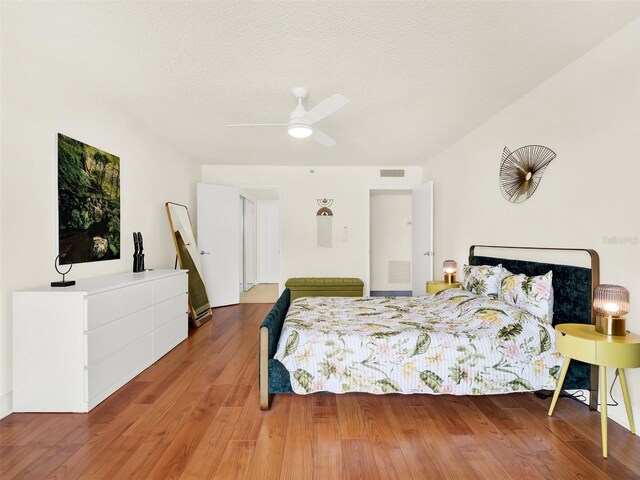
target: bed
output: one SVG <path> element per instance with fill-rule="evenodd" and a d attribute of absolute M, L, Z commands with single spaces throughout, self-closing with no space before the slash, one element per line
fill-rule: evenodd
<path fill-rule="evenodd" d="M 260 385 L 261 409 L 269 409 L 270 395 L 283 393 L 346 392 L 477 395 L 554 389 L 563 358 L 555 351 L 553 325 L 560 323 L 592 323 L 591 295 L 599 279 L 598 255 L 593 250 L 485 246 L 475 245 L 470 247 L 469 266 L 501 266 L 513 274 L 540 275 L 552 270 L 554 300 L 552 324 L 498 299 L 476 295 L 464 289 L 445 290 L 433 296 L 388 298 L 305 297 L 292 302 L 286 289 L 262 323 L 260 333 Z M 589 268 L 479 255 L 474 254 L 477 248 L 488 251 L 553 251 L 581 252 L 589 255 Z M 590 389 L 598 383 L 589 365 L 575 363 L 565 379 L 565 389 Z"/>

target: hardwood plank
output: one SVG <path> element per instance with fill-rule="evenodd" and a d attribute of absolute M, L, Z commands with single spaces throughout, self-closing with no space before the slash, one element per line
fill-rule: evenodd
<path fill-rule="evenodd" d="M 369 396 L 361 401 L 365 420 L 376 463 L 384 478 L 393 479 L 403 479 L 414 478 L 408 463 L 390 425 L 389 419 L 385 411 L 383 404 L 374 396 Z"/>
<path fill-rule="evenodd" d="M 367 437 L 367 431 L 359 402 L 360 394 L 343 394 L 341 395 L 336 395 L 336 399 L 337 413 L 339 418 L 340 432 L 340 436 L 342 440 L 351 439 L 363 439 Z"/>
<path fill-rule="evenodd" d="M 152 478 L 177 479 L 184 471 L 187 463 L 204 436 L 208 427 L 217 413 L 218 409 L 222 406 L 228 393 L 228 386 L 212 385 L 205 396 L 182 425 L 162 454 L 149 474 Z"/>
<path fill-rule="evenodd" d="M 211 478 L 214 474 L 219 465 L 224 452 L 224 448 L 229 442 L 237 424 L 241 414 L 241 409 L 237 408 L 221 407 L 205 432 L 202 439 L 195 450 L 192 456 L 188 460 L 184 470 L 180 477 L 182 479 L 194 479 Z"/>
<path fill-rule="evenodd" d="M 348 460 L 345 463 L 345 476 L 347 479 L 370 480 L 385 478 L 380 476 L 374 457 L 372 449 L 368 440 L 360 439 L 343 439 L 341 442 L 341 449 L 344 455 Z"/>
<path fill-rule="evenodd" d="M 345 477 L 344 467 L 340 441 L 340 429 L 338 424 L 337 409 L 335 401 L 335 395 L 323 394 L 311 396 L 312 405 L 311 410 L 313 421 L 313 478 L 325 479 L 323 478 L 340 479 Z"/>
<path fill-rule="evenodd" d="M 248 385 L 234 385 L 229 387 L 228 388 L 228 394 L 225 400 L 224 405 L 226 407 L 242 407 L 246 404 L 248 399 L 251 397 L 251 392 L 256 388 Z"/>
<path fill-rule="evenodd" d="M 71 455 L 50 474 L 47 478 L 53 479 L 68 478 L 79 478 L 91 465 L 98 458 L 103 457 L 105 451 L 113 441 L 120 437 L 140 416 L 148 407 L 144 405 L 131 404 L 111 422 L 103 425 L 96 424 L 88 441 Z"/>
<path fill-rule="evenodd" d="M 397 395 L 388 395 L 382 398 L 390 422 L 389 426 L 393 431 L 414 477 L 418 479 L 429 478 L 437 478 L 446 476 L 447 471 L 440 467 L 433 451 L 423 439 L 430 434 L 422 430 L 416 420 L 416 416 L 424 413 L 428 409 L 417 409 L 406 402 L 405 396 Z"/>
<path fill-rule="evenodd" d="M 287 428 L 290 412 L 290 396 L 286 396 L 276 405 L 270 410 L 262 413 L 263 419 L 260 431 L 253 454 L 252 460 L 247 473 L 247 478 L 253 480 L 261 479 L 268 480 L 278 480 L 280 476 L 285 448 Z"/>
<path fill-rule="evenodd" d="M 311 399 L 307 396 L 302 396 L 292 395 L 289 403 L 290 405 L 289 417 L 287 423 L 286 441 L 284 448 L 285 453 L 281 470 L 281 479 L 286 480 L 295 480 L 313 478 L 313 420 Z"/>
<path fill-rule="evenodd" d="M 255 441 L 241 440 L 232 440 L 226 448 L 220 464 L 212 479 L 228 480 L 229 479 L 242 479 L 247 478 L 246 475 L 255 446 Z"/>
<path fill-rule="evenodd" d="M 465 458 L 460 455 L 453 441 L 452 435 L 447 434 L 446 430 L 431 407 L 411 407 L 417 412 L 414 416 L 419 427 L 425 434 L 422 439 L 432 453 L 431 458 L 438 469 L 446 473 L 446 477 L 466 479 L 476 478 L 477 474 Z"/>

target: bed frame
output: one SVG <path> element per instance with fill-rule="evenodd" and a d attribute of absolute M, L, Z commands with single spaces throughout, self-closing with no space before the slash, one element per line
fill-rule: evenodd
<path fill-rule="evenodd" d="M 553 269 L 554 307 L 553 325 L 564 323 L 579 323 L 592 324 L 596 322 L 592 306 L 593 291 L 599 283 L 599 257 L 596 251 L 589 249 L 471 245 L 469 252 L 469 265 L 496 265 L 500 263 L 511 272 L 529 275 L 542 275 Z M 260 326 L 259 374 L 260 404 L 261 410 L 268 410 L 272 394 L 293 393 L 289 372 L 282 363 L 274 358 L 282 328 L 291 301 L 290 290 L 286 288 Z M 510 250 L 529 251 L 582 252 L 590 256 L 590 268 L 475 255 L 476 248 L 481 249 Z M 564 384 L 566 389 L 588 389 L 590 393 L 590 410 L 597 410 L 597 401 L 598 369 L 581 362 L 573 361 L 569 369 Z"/>

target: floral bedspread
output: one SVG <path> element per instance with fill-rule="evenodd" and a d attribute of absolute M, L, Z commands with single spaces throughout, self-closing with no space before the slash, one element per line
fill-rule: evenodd
<path fill-rule="evenodd" d="M 460 289 L 448 289 L 433 295 L 421 297 L 384 297 L 362 298 L 327 297 L 302 297 L 292 302 L 285 320 L 275 358 L 283 363 L 290 373 L 293 390 L 301 394 L 317 392 L 421 393 L 467 395 L 479 395 L 555 388 L 563 358 L 554 348 L 553 326 L 519 308 Z"/>

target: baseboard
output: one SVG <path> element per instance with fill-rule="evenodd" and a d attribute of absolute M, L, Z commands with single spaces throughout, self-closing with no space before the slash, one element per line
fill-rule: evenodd
<path fill-rule="evenodd" d="M 13 412 L 12 403 L 12 390 L 0 396 L 0 419 L 4 418 Z"/>
<path fill-rule="evenodd" d="M 393 290 L 391 291 L 387 290 L 383 291 L 371 290 L 369 296 L 373 297 L 392 296 L 396 297 L 401 296 L 408 296 L 408 297 L 412 296 L 412 291 L 408 290 Z"/>

